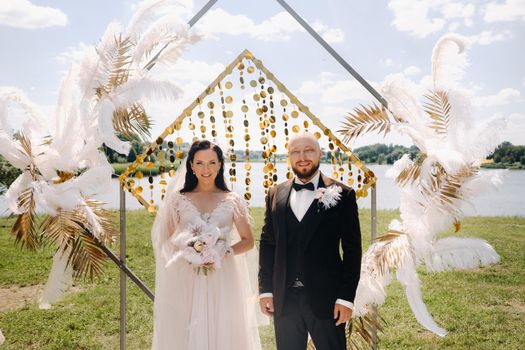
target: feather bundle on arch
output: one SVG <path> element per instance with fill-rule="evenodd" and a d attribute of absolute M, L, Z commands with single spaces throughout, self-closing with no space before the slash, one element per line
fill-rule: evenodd
<path fill-rule="evenodd" d="M 148 74 L 152 64 L 173 64 L 181 54 L 184 47 L 194 42 L 197 38 L 189 32 L 189 27 L 181 17 L 181 7 L 174 2 L 163 0 L 143 1 L 126 27 L 112 22 L 107 28 L 98 45 L 86 49 L 80 62 L 72 64 L 60 85 L 55 115 L 48 116 L 18 89 L 11 87 L 0 87 L 0 155 L 23 172 L 6 191 L 6 200 L 10 209 L 18 218 L 11 232 L 21 247 L 34 250 L 43 244 L 54 244 L 57 248 L 52 271 L 41 303 L 45 308 L 70 285 L 71 274 L 81 278 L 92 278 L 101 275 L 105 256 L 100 246 L 115 241 L 117 233 L 110 215 L 93 196 L 104 192 L 110 181 L 113 169 L 100 149 L 103 144 L 122 154 L 129 153 L 130 144 L 120 139 L 117 135 L 148 137 L 152 121 L 141 103 L 147 100 L 165 99 L 172 100 L 180 97 L 182 90 L 171 82 L 155 80 Z M 8 117 L 15 106 L 29 117 L 16 134 L 8 123 Z M 47 216 L 38 223 L 37 209 Z M 169 44 L 170 50 L 160 50 Z"/>
<path fill-rule="evenodd" d="M 505 120 L 497 118 L 481 124 L 475 122 L 471 106 L 472 96 L 463 90 L 459 83 L 467 65 L 465 41 L 459 36 L 450 34 L 441 38 L 433 49 L 432 60 L 432 89 L 424 96 L 425 102 L 421 104 L 418 96 L 411 93 L 409 82 L 398 79 L 383 85 L 383 96 L 389 103 L 389 110 L 375 105 L 359 108 L 347 116 L 340 131 L 347 142 L 353 140 L 365 133 L 374 131 L 385 134 L 394 131 L 409 137 L 420 151 L 419 159 L 411 159 L 407 154 L 398 160 L 389 171 L 387 175 L 395 180 L 401 191 L 400 205 L 401 219 L 392 221 L 388 232 L 371 245 L 363 258 L 361 278 L 355 302 L 354 317 L 359 318 L 369 315 L 369 306 L 382 304 L 386 296 L 386 288 L 394 274 L 403 286 L 410 306 L 416 318 L 424 327 L 440 336 L 444 336 L 447 332 L 435 323 L 423 302 L 416 270 L 417 265 L 424 265 L 428 271 L 436 272 L 457 269 L 467 269 L 499 263 L 499 256 L 490 244 L 481 239 L 456 237 L 438 238 L 438 234 L 454 227 L 456 232 L 460 230 L 463 211 L 473 196 L 488 188 L 494 188 L 501 183 L 501 172 L 482 173 L 478 171 L 481 163 L 500 142 L 498 131 L 504 128 Z"/>

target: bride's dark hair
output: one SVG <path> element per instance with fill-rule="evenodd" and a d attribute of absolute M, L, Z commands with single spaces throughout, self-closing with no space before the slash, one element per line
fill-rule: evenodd
<path fill-rule="evenodd" d="M 188 153 L 186 164 L 186 169 L 185 182 L 183 187 L 180 191 L 180 193 L 190 192 L 195 189 L 198 183 L 198 179 L 192 170 L 191 165 L 195 155 L 199 151 L 203 150 L 212 149 L 216 153 L 219 161 L 221 165 L 219 170 L 215 179 L 215 185 L 220 189 L 227 192 L 231 191 L 227 187 L 225 180 L 224 175 L 224 161 L 223 152 L 219 146 L 207 140 L 197 140 L 192 144 Z"/>

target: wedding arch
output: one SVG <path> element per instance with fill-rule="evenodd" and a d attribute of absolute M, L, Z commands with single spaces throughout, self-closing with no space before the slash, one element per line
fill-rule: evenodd
<path fill-rule="evenodd" d="M 288 163 L 285 174 L 281 174 L 277 165 L 286 151 L 287 141 L 292 134 L 304 131 L 312 132 L 325 149 L 332 167 L 331 176 L 355 189 L 357 198 L 371 197 L 371 240 L 375 241 L 377 231 L 376 178 L 373 172 L 304 104 L 270 71 L 249 50 L 243 50 L 206 89 L 187 106 L 119 177 L 121 185 L 120 204 L 121 251 L 119 259 L 111 258 L 121 267 L 120 289 L 121 311 L 120 317 L 121 327 L 120 348 L 125 350 L 125 331 L 126 275 L 150 298 L 154 300 L 154 294 L 125 264 L 126 249 L 125 210 L 125 191 L 131 193 L 149 213 L 155 214 L 156 206 L 163 197 L 170 177 L 175 174 L 177 166 L 185 156 L 184 145 L 200 138 L 217 140 L 222 136 L 226 146 L 225 153 L 229 166 L 227 174 L 233 187 L 242 186 L 245 200 L 249 203 L 253 195 L 252 189 L 255 184 L 251 181 L 254 147 L 258 148 L 257 159 L 264 163 L 262 185 L 265 195 L 270 187 L 282 180 L 293 176 Z M 283 0 L 276 0 L 313 38 L 379 102 L 380 106 L 375 105 L 369 108 L 380 113 L 386 113 L 388 105 L 386 100 L 337 53 L 295 10 Z M 366 324 L 359 328 L 373 349 L 377 347 L 377 319 L 375 307 L 371 307 L 370 317 L 360 321 Z M 210 0 L 189 22 L 189 26 L 194 26 L 218 0 Z M 155 56 L 148 65 L 148 69 L 153 69 Z M 240 146 L 245 149 L 243 153 L 235 152 Z M 238 180 L 242 172 L 244 179 L 241 185 Z M 242 161 L 243 168 L 236 166 Z M 183 135 L 188 129 L 190 135 Z M 314 348 L 311 342 L 308 348 Z"/>

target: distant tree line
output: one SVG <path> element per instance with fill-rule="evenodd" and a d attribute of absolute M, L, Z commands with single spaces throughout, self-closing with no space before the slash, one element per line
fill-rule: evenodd
<path fill-rule="evenodd" d="M 501 143 L 492 154 L 487 157 L 492 160 L 496 167 L 508 167 L 525 168 L 525 145 L 514 145 L 510 142 L 506 141 Z"/>
<path fill-rule="evenodd" d="M 352 151 L 364 162 L 370 164 L 370 163 L 383 164 L 392 164 L 399 159 L 405 154 L 409 154 L 410 158 L 413 159 L 417 158 L 420 152 L 416 146 L 407 147 L 400 145 L 395 145 L 375 144 L 357 148 Z"/>
<path fill-rule="evenodd" d="M 409 154 L 412 159 L 416 159 L 420 152 L 416 146 L 407 147 L 400 145 L 395 145 L 375 144 L 357 148 L 352 151 L 363 161 L 368 164 L 374 163 L 379 164 L 392 164 L 405 154 Z M 493 163 L 483 164 L 484 167 L 495 168 L 506 168 L 525 169 L 525 145 L 514 145 L 506 140 L 498 146 L 494 152 L 487 157 Z M 148 144 L 138 138 L 126 139 L 123 137 L 120 138 L 131 142 L 131 152 L 127 155 L 123 155 L 103 145 L 103 150 L 107 157 L 110 163 L 125 163 L 134 162 L 137 156 L 143 153 Z M 0 155 L 0 195 L 4 192 L 21 173 L 20 170 L 14 167 Z M 263 161 L 262 151 L 250 151 L 250 161 Z M 245 150 L 235 150 L 236 158 L 237 161 L 244 161 L 246 157 Z M 330 162 L 331 155 L 328 150 L 323 149 L 322 162 Z M 286 161 L 286 154 L 277 154 L 276 158 L 279 161 Z M 186 154 L 190 145 L 184 142 L 182 148 Z M 162 145 L 165 150 L 169 147 L 165 141 Z"/>
<path fill-rule="evenodd" d="M 19 169 L 14 167 L 6 160 L 0 155 L 0 195 L 2 195 L 7 189 L 16 179 L 21 173 Z"/>

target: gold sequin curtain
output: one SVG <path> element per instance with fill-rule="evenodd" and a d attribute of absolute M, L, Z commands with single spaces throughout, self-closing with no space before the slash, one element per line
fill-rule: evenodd
<path fill-rule="evenodd" d="M 228 164 L 227 176 L 237 192 L 243 192 L 248 203 L 252 198 L 254 191 L 262 191 L 266 193 L 271 186 L 293 176 L 290 167 L 281 163 L 286 162 L 286 148 L 291 134 L 303 131 L 312 132 L 319 140 L 325 152 L 324 161 L 330 162 L 332 170 L 331 176 L 354 188 L 358 197 L 367 197 L 369 188 L 375 183 L 375 175 L 336 136 L 269 71 L 246 49 L 210 84 L 208 88 L 189 105 L 164 131 L 120 176 L 121 184 L 140 201 L 140 203 L 153 214 L 159 201 L 165 196 L 167 183 L 186 154 L 188 145 L 196 139 L 218 140 L 225 153 Z M 254 183 L 251 179 L 261 177 L 253 175 L 255 168 L 263 173 L 261 183 Z"/>

